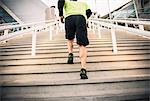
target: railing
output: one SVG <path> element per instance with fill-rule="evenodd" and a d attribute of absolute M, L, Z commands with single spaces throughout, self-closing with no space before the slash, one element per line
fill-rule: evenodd
<path fill-rule="evenodd" d="M 117 18 L 114 20 L 121 20 L 134 21 L 150 21 L 150 19 L 146 19 L 138 18 L 140 19 L 134 18 Z"/>
<path fill-rule="evenodd" d="M 117 20 L 99 19 L 90 19 L 88 20 L 90 29 L 92 29 L 94 32 L 95 28 L 99 31 L 98 32 L 99 38 L 101 38 L 101 28 L 103 27 L 111 29 L 112 42 L 113 50 L 114 54 L 117 54 L 117 43 L 115 29 L 120 29 L 132 32 L 135 32 L 133 33 L 150 39 L 150 32 L 144 30 L 143 25 L 147 25 L 150 26 L 150 22 L 146 21 L 133 21 L 121 20 Z M 0 27 L 0 31 L 4 33 L 2 34 L 4 35 L 0 36 L 0 42 L 8 41 L 9 40 L 21 35 L 28 34 L 30 33 L 28 32 L 32 32 L 32 53 L 30 53 L 34 56 L 36 53 L 36 39 L 37 31 L 47 29 L 49 30 L 49 39 L 52 40 L 52 26 L 53 28 L 55 24 L 56 26 L 60 23 L 58 21 L 50 20 L 52 21 L 39 22 L 35 23 L 31 23 L 18 25 L 8 26 L 4 26 Z M 129 27 L 128 24 L 138 25 L 140 29 Z M 126 25 L 124 26 L 118 25 L 118 23 L 123 23 Z M 15 29 L 15 31 L 11 31 L 14 29 Z"/>
<path fill-rule="evenodd" d="M 0 32 L 2 33 L 0 37 L 0 42 L 5 42 L 18 36 L 23 36 L 25 34 L 31 34 L 30 32 L 32 32 L 32 52 L 30 53 L 34 56 L 36 53 L 36 39 L 37 31 L 41 31 L 47 29 L 48 29 L 49 33 L 49 39 L 52 40 L 52 29 L 54 26 L 58 27 L 57 24 L 58 26 L 59 22 L 54 20 L 49 20 L 51 21 L 47 21 L 32 23 L 17 25 L 5 26 L 1 26 L 0 28 Z"/>
<path fill-rule="evenodd" d="M 116 20 L 100 19 L 90 19 L 88 20 L 89 26 L 89 28 L 93 30 L 94 31 L 95 31 L 95 27 L 98 31 L 99 38 L 101 38 L 101 29 L 102 27 L 111 29 L 112 42 L 113 50 L 114 54 L 117 54 L 117 44 L 115 29 L 119 29 L 131 32 L 134 32 L 132 33 L 143 37 L 148 38 L 150 39 L 150 33 L 149 31 L 145 31 L 143 25 L 147 25 L 150 26 L 150 22 L 146 21 L 134 21 L 120 20 Z M 127 26 L 130 24 L 139 26 L 139 29 Z M 125 25 L 126 26 L 118 25 L 118 23 L 120 23 L 121 23 Z"/>
<path fill-rule="evenodd" d="M 0 24 L 0 26 L 4 26 L 11 25 L 18 25 L 20 23 L 16 22 L 11 22 L 13 23 L 4 23 Z"/>

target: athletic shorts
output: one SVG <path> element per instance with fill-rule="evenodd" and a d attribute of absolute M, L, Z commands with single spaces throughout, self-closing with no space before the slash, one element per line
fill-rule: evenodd
<path fill-rule="evenodd" d="M 73 40 L 75 37 L 76 35 L 77 43 L 79 45 L 87 46 L 89 43 L 89 41 L 87 35 L 87 31 L 86 20 L 84 16 L 80 15 L 72 15 L 65 18 L 65 27 L 66 35 L 66 39 Z"/>

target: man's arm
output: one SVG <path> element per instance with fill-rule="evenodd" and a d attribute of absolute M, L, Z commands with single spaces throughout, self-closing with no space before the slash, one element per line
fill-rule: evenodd
<path fill-rule="evenodd" d="M 60 19 L 62 23 L 64 23 L 63 18 L 64 18 L 63 13 L 63 7 L 65 3 L 65 0 L 59 0 L 58 3 L 58 7 Z"/>
<path fill-rule="evenodd" d="M 63 7 L 65 3 L 65 0 L 59 0 L 58 3 L 59 16 L 63 16 Z"/>

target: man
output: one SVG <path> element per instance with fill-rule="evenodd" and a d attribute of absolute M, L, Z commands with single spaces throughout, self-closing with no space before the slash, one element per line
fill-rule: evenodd
<path fill-rule="evenodd" d="M 81 64 L 81 69 L 80 73 L 81 79 L 88 79 L 88 77 L 86 71 L 86 66 L 87 55 L 87 51 L 86 47 L 89 43 L 89 41 L 87 37 L 87 32 L 86 19 L 90 17 L 92 13 L 90 9 L 89 8 L 86 3 L 77 1 L 78 0 L 59 0 L 58 3 L 59 14 L 61 22 L 64 23 L 63 20 L 64 16 L 63 15 L 63 8 L 65 11 L 65 23 L 66 39 L 68 39 L 67 43 L 69 55 L 68 54 L 68 59 L 67 63 L 69 64 L 73 64 L 73 41 L 76 35 L 77 43 L 79 46 L 79 53 Z"/>

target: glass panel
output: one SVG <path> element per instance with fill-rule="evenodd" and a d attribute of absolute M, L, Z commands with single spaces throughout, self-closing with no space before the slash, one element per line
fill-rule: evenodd
<path fill-rule="evenodd" d="M 5 23 L 9 23 L 16 22 L 16 20 L 11 17 L 1 6 L 0 8 L 0 24 Z"/>

